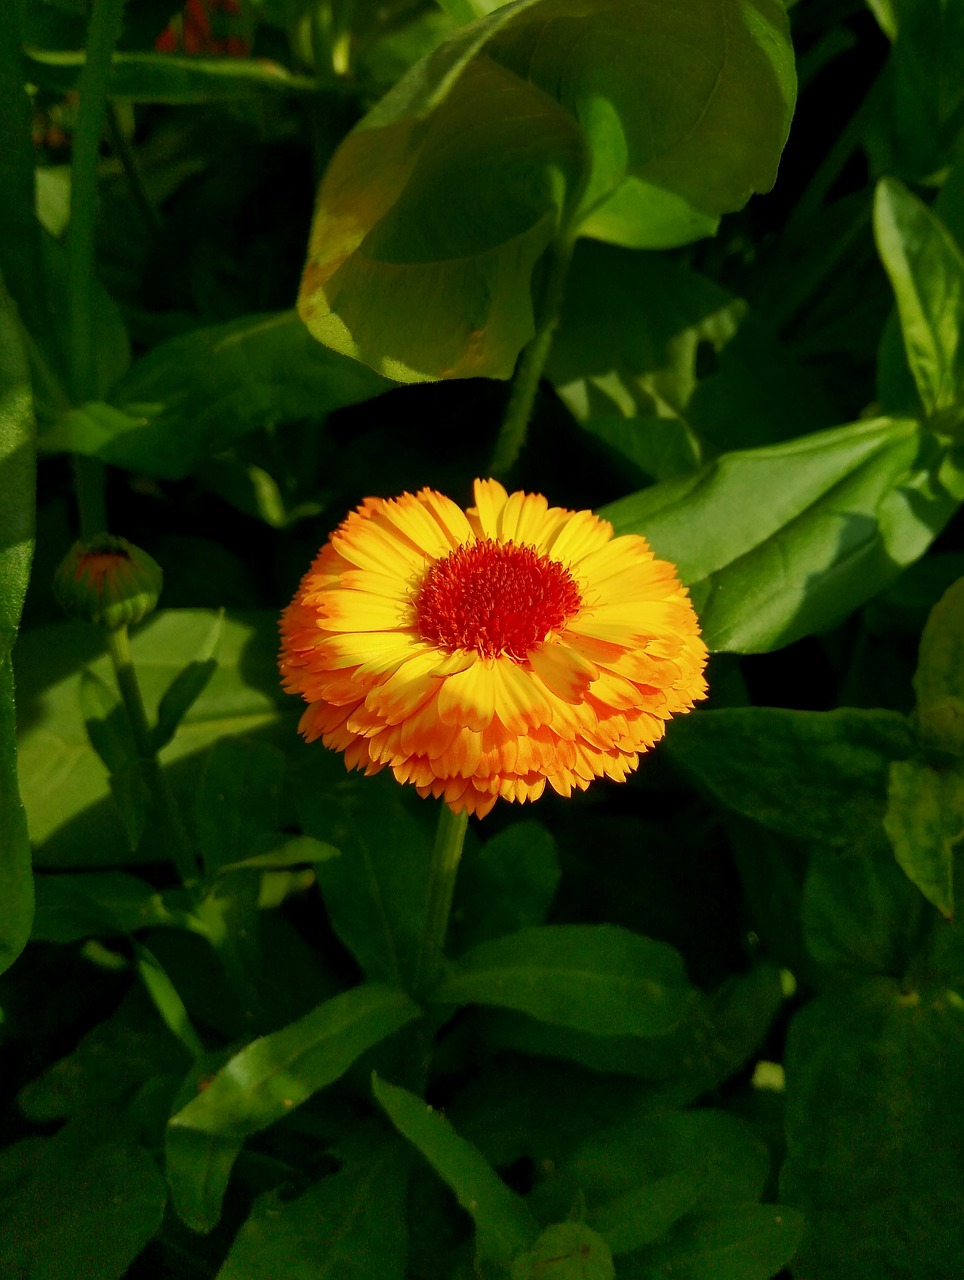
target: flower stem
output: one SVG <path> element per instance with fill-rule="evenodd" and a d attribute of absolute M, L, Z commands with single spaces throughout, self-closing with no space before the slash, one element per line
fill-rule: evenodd
<path fill-rule="evenodd" d="M 150 726 L 130 650 L 128 627 L 122 626 L 106 630 L 108 652 L 112 662 L 118 686 L 147 783 L 168 826 L 171 840 L 172 859 L 185 886 L 195 884 L 198 879 L 198 866 L 191 842 L 163 770 L 160 765 L 152 742 Z"/>
<path fill-rule="evenodd" d="M 457 873 L 463 847 L 468 818 L 466 811 L 455 815 L 443 800 L 440 809 L 432 858 L 426 911 L 414 978 L 414 989 L 417 995 L 430 991 L 438 979 L 442 962 Z"/>
<path fill-rule="evenodd" d="M 524 444 L 540 381 L 560 317 L 566 280 L 574 246 L 570 239 L 554 241 L 547 254 L 546 273 L 535 334 L 520 356 L 513 378 L 512 390 L 496 444 L 490 469 L 492 477 L 503 478 L 516 462 Z"/>

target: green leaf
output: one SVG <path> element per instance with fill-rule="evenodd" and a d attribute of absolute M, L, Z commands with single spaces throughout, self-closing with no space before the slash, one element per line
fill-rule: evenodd
<path fill-rule="evenodd" d="M 0 834 L 0 973 L 7 969 L 20 953 L 29 936 L 34 907 L 30 844 L 18 773 L 14 677 L 11 658 L 29 578 L 34 542 L 35 474 L 34 422 L 31 386 L 13 304 L 0 277 Z M 3 45 L 12 37 L 9 31 L 0 38 Z M 5 25 L 16 32 L 16 22 Z M 0 124 L 0 142 L 6 131 Z M 6 113 L 6 106 L 0 108 L 0 117 Z"/>
<path fill-rule="evenodd" d="M 949 919 L 954 914 L 954 850 L 964 836 L 964 769 L 937 770 L 919 761 L 910 760 L 891 764 L 885 829 L 891 841 L 898 864 L 926 898 Z"/>
<path fill-rule="evenodd" d="M 636 1268 L 631 1263 L 623 1273 L 630 1280 L 659 1275 L 671 1275 L 676 1280 L 770 1280 L 794 1257 L 804 1230 L 804 1216 L 794 1209 L 782 1206 L 733 1204 L 710 1213 L 696 1215 L 681 1222 L 664 1241 L 640 1253 Z"/>
<path fill-rule="evenodd" d="M 964 1239 L 964 1222 L 956 1206 L 964 1168 L 964 1112 L 960 1105 L 960 1084 L 964 1071 L 960 997 L 953 992 L 914 990 L 911 983 L 877 980 L 841 988 L 808 1004 L 791 1023 L 786 1055 L 786 1159 L 780 1178 L 780 1198 L 804 1211 L 808 1226 L 793 1268 L 795 1276 L 818 1276 L 823 1280 L 852 1280 L 857 1276 L 896 1276 L 925 1280 L 952 1280 L 959 1272 Z"/>
<path fill-rule="evenodd" d="M 34 941 L 66 943 L 96 935 L 127 934 L 149 927 L 199 928 L 198 922 L 190 915 L 191 900 L 179 891 L 158 892 L 153 886 L 135 876 L 119 872 L 68 874 L 42 874 L 37 877 L 36 887 L 37 905 L 31 937 Z"/>
<path fill-rule="evenodd" d="M 129 853 L 109 795 L 108 777 L 87 736 L 78 701 L 80 674 L 85 665 L 108 684 L 114 677 L 99 631 L 85 624 L 66 622 L 24 633 L 15 650 L 20 691 L 19 744 L 22 789 L 37 866 L 78 867 L 166 860 L 169 852 L 152 841 L 149 828 L 135 856 Z M 218 670 L 188 713 L 162 759 L 176 793 L 182 784 L 189 798 L 193 798 L 197 764 L 190 758 L 226 734 L 262 734 L 285 723 L 284 712 L 298 713 L 279 688 L 276 665 L 277 637 L 274 613 L 231 614 L 225 619 Z M 191 661 L 209 634 L 215 613 L 205 610 L 167 610 L 152 615 L 131 637 L 132 653 L 150 720 L 155 718 L 159 704 L 172 679 Z"/>
<path fill-rule="evenodd" d="M 811 372 L 802 370 L 741 299 L 666 254 L 633 252 L 585 241 L 577 247 L 570 270 L 560 322 L 546 366 L 547 376 L 582 427 L 622 460 L 623 490 L 693 470 L 703 459 L 703 448 L 746 448 L 787 439 L 833 421 L 833 409 L 815 387 Z M 708 376 L 701 372 L 707 359 L 712 367 Z M 774 415 L 773 402 L 780 402 L 781 412 Z"/>
<path fill-rule="evenodd" d="M 361 1054 L 419 1016 L 421 1010 L 403 993 L 379 984 L 366 984 L 335 997 L 278 1032 L 259 1038 L 234 1055 L 203 1092 L 171 1117 L 170 1126 L 242 1139 L 276 1122 L 320 1089 L 338 1079 Z"/>
<path fill-rule="evenodd" d="M 603 508 L 601 514 L 613 523 L 617 534 L 641 533 L 649 540 L 656 554 L 677 564 L 697 607 L 709 648 L 737 652 L 765 652 L 836 624 L 918 558 L 955 511 L 964 495 L 964 476 L 917 422 L 882 418 L 820 432 L 780 445 L 726 454 L 694 474 L 662 482 Z"/>
<path fill-rule="evenodd" d="M 183 719 L 205 689 L 217 668 L 217 652 L 223 627 L 224 613 L 222 609 L 217 615 L 209 633 L 198 653 L 186 667 L 175 676 L 161 698 L 158 709 L 157 718 L 151 737 L 154 750 L 159 751 L 170 743 Z"/>
<path fill-rule="evenodd" d="M 548 1226 L 532 1247 L 514 1259 L 511 1271 L 511 1280 L 615 1280 L 616 1274 L 610 1252 L 604 1239 L 582 1222 L 567 1222 Z"/>
<path fill-rule="evenodd" d="M 856 857 L 843 850 L 814 849 L 805 883 L 802 913 L 806 948 L 817 962 L 848 973 L 886 974 L 896 978 L 906 973 L 919 946 L 921 929 L 932 913 L 926 910 L 923 898 L 897 865 L 884 836 L 875 844 L 868 842 Z"/>
<path fill-rule="evenodd" d="M 340 856 L 340 851 L 332 846 L 307 835 L 286 838 L 270 836 L 264 840 L 255 840 L 255 847 L 270 845 L 261 852 L 254 853 L 239 862 L 226 864 L 221 870 L 228 871 L 247 869 L 261 870 L 284 869 L 301 865 L 321 863 Z"/>
<path fill-rule="evenodd" d="M 210 880 L 224 867 L 241 861 L 277 826 L 277 814 L 285 768 L 284 758 L 279 750 L 266 744 L 241 738 L 228 737 L 217 741 L 207 754 L 197 785 L 194 813 L 194 822 L 206 874 Z"/>
<path fill-rule="evenodd" d="M 505 937 L 480 944 L 461 959 L 432 995 L 440 1003 L 457 1004 L 481 1003 L 521 1011 L 546 1022 L 597 1035 L 661 1036 L 680 1024 L 694 995 L 678 952 L 667 945 L 610 925 L 554 925 L 524 929 Z"/>
<path fill-rule="evenodd" d="M 113 56 L 109 93 L 113 99 L 182 105 L 235 100 L 260 96 L 264 91 L 312 93 L 318 89 L 314 80 L 295 75 L 279 64 L 265 59 L 249 60 L 219 57 L 180 56 L 165 53 L 119 52 Z M 61 94 L 76 90 L 85 61 L 84 52 L 30 49 L 26 57 L 29 80 L 41 87 Z"/>
<path fill-rule="evenodd" d="M 406 985 L 413 980 L 426 904 L 431 851 L 423 827 L 401 805 L 394 780 L 347 778 L 340 758 L 315 753 L 313 761 L 297 774 L 295 781 L 297 809 L 305 832 L 340 849 L 342 855 L 316 866 L 318 883 L 335 933 L 355 956 L 368 978 Z"/>
<path fill-rule="evenodd" d="M 405 1155 L 396 1141 L 377 1145 L 364 1161 L 349 1163 L 337 1173 L 314 1184 L 294 1199 L 271 1192 L 258 1198 L 248 1219 L 239 1231 L 216 1280 L 345 1280 L 349 1277 L 376 1277 L 380 1280 L 404 1280 L 406 1270 L 407 1223 L 406 1204 L 407 1179 Z"/>
<path fill-rule="evenodd" d="M 485 842 L 477 852 L 464 855 L 459 871 L 453 911 L 452 931 L 461 950 L 488 939 L 496 938 L 529 925 L 539 925 L 544 921 L 559 883 L 560 871 L 555 841 L 542 825 L 534 821 L 516 823 Z"/>
<path fill-rule="evenodd" d="M 223 1199 L 235 1162 L 243 1147 L 243 1139 L 168 1124 L 165 1133 L 165 1170 L 173 1207 L 179 1218 L 193 1231 L 206 1234 L 216 1226 L 220 1217 Z M 175 1097 L 174 1108 L 179 1110 L 201 1094 L 231 1055 L 225 1050 L 215 1054 L 208 1054 L 196 1059 Z"/>
<path fill-rule="evenodd" d="M 373 1082 L 375 1097 L 397 1130 L 414 1145 L 451 1189 L 462 1206 L 473 1218 L 476 1228 L 477 1258 L 506 1269 L 516 1255 L 534 1242 L 538 1235 L 538 1229 L 523 1200 L 505 1185 L 476 1149 L 457 1134 L 448 1122 L 414 1094 L 374 1077 Z"/>
<path fill-rule="evenodd" d="M 964 415 L 964 256 L 938 217 L 894 179 L 885 179 L 878 186 L 874 204 L 875 232 L 879 251 L 895 293 L 906 354 L 924 410 L 937 427 L 955 428 Z"/>
<path fill-rule="evenodd" d="M 588 1206 L 587 1221 L 603 1236 L 614 1254 L 623 1254 L 660 1240 L 670 1226 L 696 1207 L 704 1208 L 735 1201 L 756 1199 L 762 1191 L 768 1171 L 767 1151 L 739 1119 L 719 1111 L 653 1114 L 651 1098 L 623 1117 L 619 1123 L 590 1137 L 536 1185 L 530 1201 L 535 1212 L 545 1217 L 561 1216 L 581 1195 Z"/>
<path fill-rule="evenodd" d="M 194 1058 L 200 1058 L 204 1052 L 204 1048 L 192 1024 L 183 1002 L 170 978 L 152 951 L 135 940 L 132 944 L 136 966 L 142 980 L 165 1025 Z"/>
<path fill-rule="evenodd" d="M 233 445 L 251 432 L 306 418 L 318 422 L 335 409 L 373 398 L 391 385 L 371 371 L 318 346 L 292 311 L 244 317 L 167 340 L 139 360 L 111 391 L 111 404 L 88 404 L 67 413 L 41 433 L 41 448 L 48 452 L 72 452 L 159 477 L 177 480 L 189 474 L 200 461 Z"/>
<path fill-rule="evenodd" d="M 922 635 L 914 684 L 917 702 L 915 716 L 919 734 L 924 744 L 955 755 L 964 754 L 964 577 L 951 585 L 930 612 Z"/>
<path fill-rule="evenodd" d="M 46 1141 L 23 1182 L 0 1201 L 3 1230 L 0 1240 L 0 1272 L 11 1277 L 28 1276 L 35 1280 L 121 1280 L 131 1263 L 161 1226 L 166 1199 L 165 1184 L 152 1158 L 139 1144 L 119 1133 L 115 1114 L 107 1112 L 74 1120 Z"/>
<path fill-rule="evenodd" d="M 759 707 L 743 707 L 706 711 L 673 722 L 668 738 L 668 749 L 722 804 L 779 832 L 803 840 L 852 846 L 878 834 L 886 807 L 887 773 L 890 763 L 913 753 L 913 739 L 905 718 L 893 712 L 841 708 L 823 713 Z"/>
<path fill-rule="evenodd" d="M 328 168 L 320 192 L 298 308 L 317 339 L 401 381 L 474 376 L 509 377 L 518 353 L 534 333 L 532 290 L 535 265 L 555 238 L 569 242 L 580 234 L 636 248 L 673 246 L 713 233 L 722 212 L 742 207 L 753 191 L 771 186 L 789 123 L 795 87 L 785 13 L 777 3 L 694 0 L 675 6 L 609 0 L 587 9 L 573 0 L 519 0 L 462 29 L 420 61 L 345 139 Z"/>

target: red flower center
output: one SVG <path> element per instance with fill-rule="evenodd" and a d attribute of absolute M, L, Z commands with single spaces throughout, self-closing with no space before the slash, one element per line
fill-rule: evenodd
<path fill-rule="evenodd" d="M 528 546 L 488 539 L 460 547 L 431 566 L 415 597 L 416 627 L 421 638 L 445 650 L 473 649 L 485 656 L 506 655 L 519 662 L 552 631 L 561 629 L 582 605 L 579 589 L 566 567 L 538 553 Z"/>

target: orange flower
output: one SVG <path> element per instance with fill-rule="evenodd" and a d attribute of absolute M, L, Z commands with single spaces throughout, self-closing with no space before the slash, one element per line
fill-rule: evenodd
<path fill-rule="evenodd" d="M 388 765 L 399 782 L 413 782 L 422 796 L 442 796 L 453 810 L 485 815 L 499 797 L 520 802 L 539 798 L 546 784 L 565 797 L 603 775 L 622 782 L 637 766 L 639 755 L 662 738 L 666 720 L 706 696 L 703 672 L 707 654 L 693 609 L 672 564 L 655 559 L 644 537 L 614 536 L 612 526 L 590 512 L 551 507 L 542 495 L 507 491 L 495 481 L 475 481 L 475 506 L 466 511 L 430 488 L 392 500 L 369 498 L 339 526 L 319 553 L 281 620 L 283 687 L 309 702 L 299 726 L 305 738 L 344 752 L 347 767 L 375 773 Z"/>

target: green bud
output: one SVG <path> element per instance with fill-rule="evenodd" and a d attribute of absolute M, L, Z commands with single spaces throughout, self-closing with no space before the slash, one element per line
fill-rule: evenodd
<path fill-rule="evenodd" d="M 163 580 L 162 569 L 147 553 L 121 538 L 103 534 L 89 541 L 75 543 L 56 571 L 53 586 L 57 600 L 69 615 L 112 629 L 138 623 L 152 612 L 158 602 Z"/>

